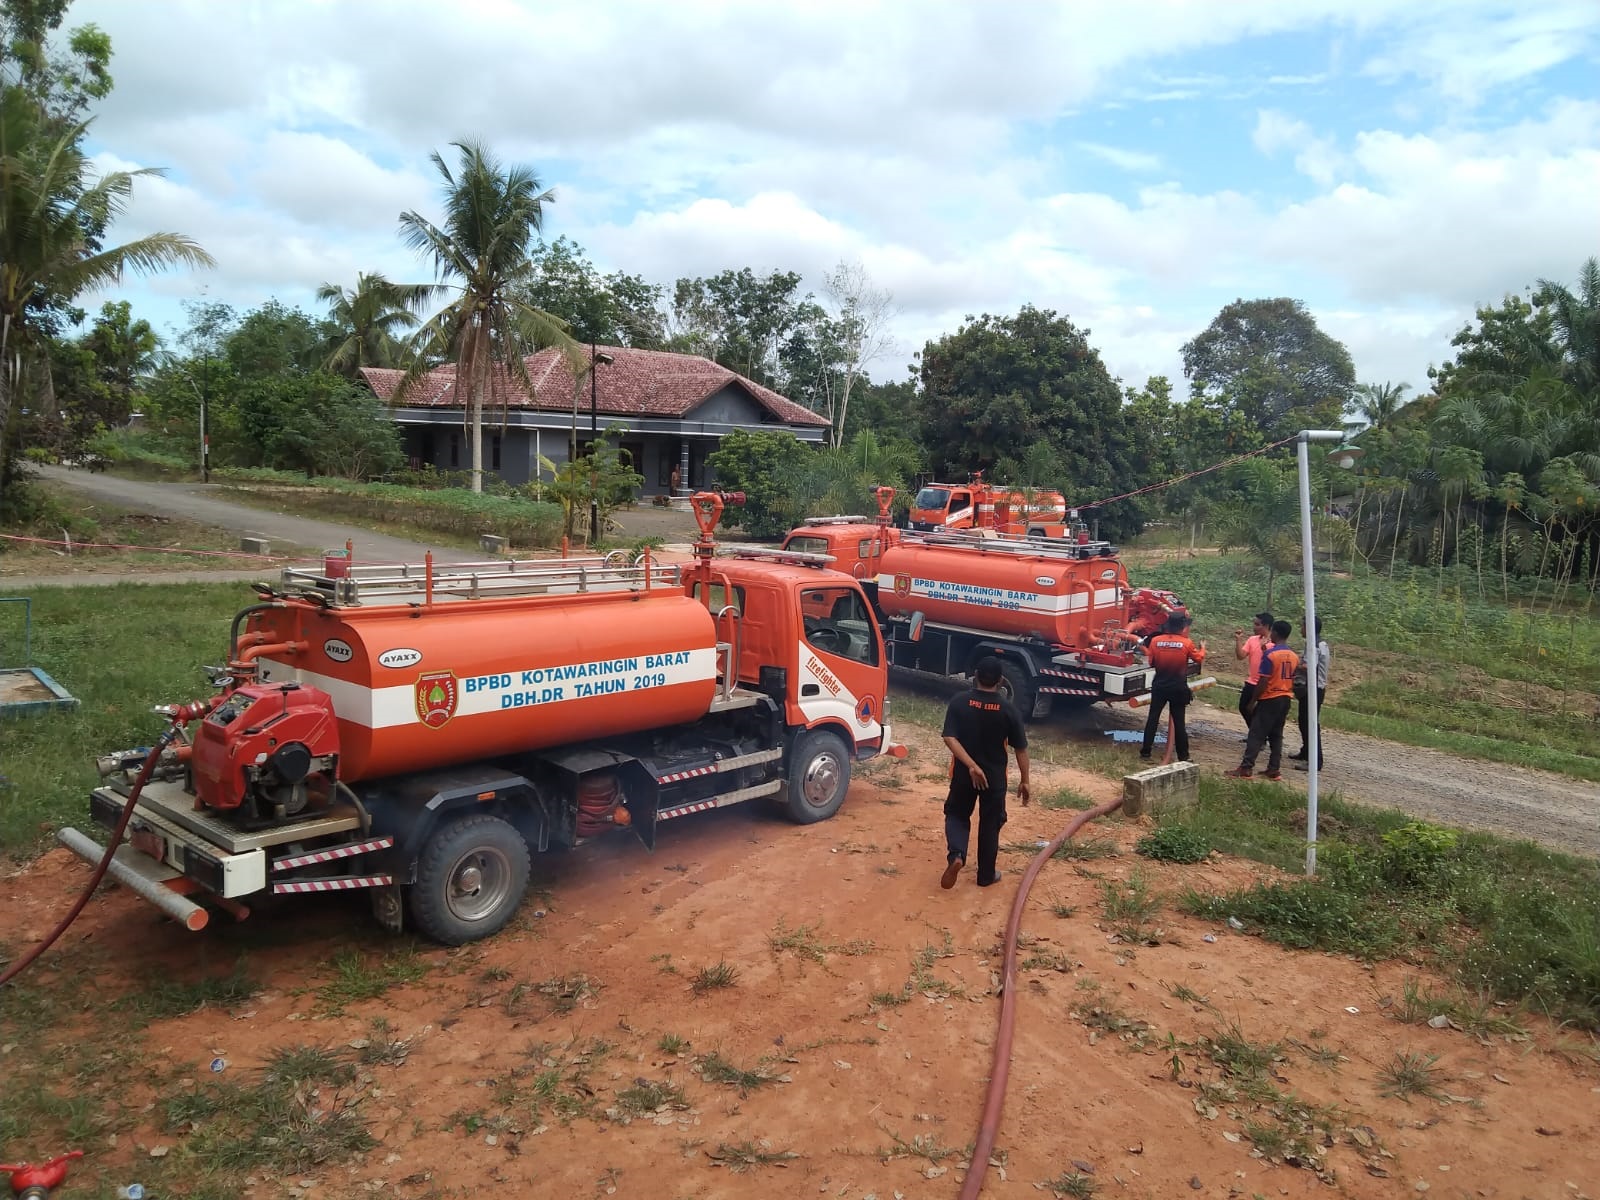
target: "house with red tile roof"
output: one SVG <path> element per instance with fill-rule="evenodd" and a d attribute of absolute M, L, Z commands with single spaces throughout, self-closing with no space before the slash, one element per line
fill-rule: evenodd
<path fill-rule="evenodd" d="M 734 429 L 786 431 L 803 442 L 821 445 L 830 426 L 827 419 L 715 362 L 698 356 L 613 346 L 582 347 L 583 359 L 594 353 L 593 390 L 587 360 L 577 367 L 557 349 L 543 350 L 524 359 L 532 391 L 509 372 L 496 372 L 483 412 L 484 468 L 517 485 L 535 479 L 541 457 L 558 464 L 567 460 L 574 442 L 582 454 L 594 429 L 622 426 L 621 444 L 644 479 L 643 495 L 669 494 L 675 465 L 679 471 L 680 491 L 714 484 L 705 458 Z M 367 367 L 361 373 L 375 394 L 387 403 L 402 432 L 404 451 L 414 468 L 429 464 L 443 471 L 470 469 L 471 458 L 464 421 L 465 398 L 452 366 L 440 367 L 423 377 L 395 402 L 402 371 Z"/>

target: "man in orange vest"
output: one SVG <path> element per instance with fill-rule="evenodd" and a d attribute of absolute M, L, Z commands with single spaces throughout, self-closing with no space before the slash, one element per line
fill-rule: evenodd
<path fill-rule="evenodd" d="M 1255 697 L 1255 706 L 1243 760 L 1240 767 L 1225 773 L 1234 778 L 1249 778 L 1253 776 L 1255 762 L 1264 743 L 1270 746 L 1269 761 L 1264 776 L 1270 780 L 1280 779 L 1283 732 L 1293 696 L 1293 679 L 1299 664 L 1299 655 L 1286 644 L 1293 628 L 1288 621 L 1278 620 L 1271 626 L 1271 641 L 1262 656 L 1259 671 L 1260 678 Z"/>
<path fill-rule="evenodd" d="M 1155 672 L 1151 693 L 1151 700 L 1140 757 L 1149 761 L 1163 711 L 1170 705 L 1176 757 L 1183 761 L 1190 761 L 1185 709 L 1194 697 L 1187 683 L 1189 663 L 1203 664 L 1206 650 L 1203 644 L 1197 647 L 1186 634 L 1191 619 L 1185 614 L 1175 612 L 1169 615 L 1162 631 L 1149 639 L 1147 645 L 1149 661 Z"/>

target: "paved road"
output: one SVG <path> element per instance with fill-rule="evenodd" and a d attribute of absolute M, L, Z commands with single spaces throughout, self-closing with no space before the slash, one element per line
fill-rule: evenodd
<path fill-rule="evenodd" d="M 247 506 L 226 500 L 219 485 L 135 481 L 71 468 L 40 466 L 34 468 L 42 477 L 85 496 L 129 510 L 182 518 L 240 533 L 307 548 L 342 547 L 347 539 L 354 540 L 358 562 L 417 562 L 431 549 L 437 562 L 470 561 L 484 556 L 384 535 L 350 525 Z M 194 578 L 240 578 L 239 574 L 198 572 Z M 175 583 L 181 576 L 163 575 Z"/>

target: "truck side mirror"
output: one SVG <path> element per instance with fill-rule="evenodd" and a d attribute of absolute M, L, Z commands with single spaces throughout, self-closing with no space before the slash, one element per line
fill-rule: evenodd
<path fill-rule="evenodd" d="M 921 641 L 925 619 L 924 614 L 920 611 L 912 614 L 909 629 L 909 638 L 913 643 Z"/>

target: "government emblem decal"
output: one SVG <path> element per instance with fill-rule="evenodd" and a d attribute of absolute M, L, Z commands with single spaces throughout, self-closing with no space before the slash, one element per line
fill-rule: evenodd
<path fill-rule="evenodd" d="M 419 719 L 430 728 L 440 728 L 456 713 L 458 698 L 458 681 L 450 671 L 426 673 L 419 677 L 415 686 L 415 706 Z"/>

